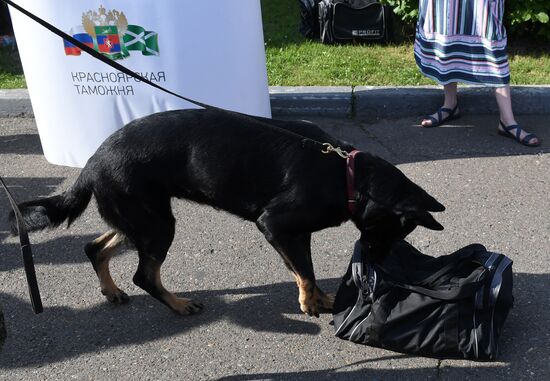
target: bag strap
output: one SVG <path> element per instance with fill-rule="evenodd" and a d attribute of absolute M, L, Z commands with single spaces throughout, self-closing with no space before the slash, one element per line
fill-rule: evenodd
<path fill-rule="evenodd" d="M 397 287 L 428 296 L 436 299 L 449 301 L 466 298 L 472 296 L 483 284 L 487 273 L 486 269 L 482 267 L 478 270 L 474 271 L 459 284 L 449 285 L 443 287 L 429 288 L 421 286 L 402 283 L 393 279 L 384 269 L 376 265 L 375 266 L 377 270 L 385 274 L 388 279 Z"/>
<path fill-rule="evenodd" d="M 376 264 L 369 264 L 363 257 L 361 244 L 358 240 L 355 244 L 352 259 L 352 278 L 356 286 L 363 291 L 369 291 L 365 286 L 364 271 L 365 264 L 373 267 L 376 271 L 381 273 L 397 287 L 428 296 L 440 300 L 456 300 L 469 297 L 475 293 L 483 284 L 487 270 L 483 266 L 478 270 L 474 271 L 459 284 L 436 288 L 429 288 L 419 285 L 406 284 L 395 280 L 384 268 Z M 452 262 L 444 267 L 446 273 L 461 260 L 473 257 L 476 251 L 472 251 L 463 255 L 459 255 L 457 260 Z M 422 283 L 423 285 L 429 277 L 436 279 L 444 273 L 442 269 L 425 279 Z"/>
<path fill-rule="evenodd" d="M 436 299 L 449 301 L 467 298 L 471 296 L 476 292 L 477 292 L 484 282 L 486 270 L 484 269 L 478 272 L 474 271 L 465 280 L 462 284 L 452 285 L 445 288 L 435 289 L 431 289 L 423 287 L 400 283 L 392 281 L 396 287 L 397 287 L 428 296 Z"/>
<path fill-rule="evenodd" d="M 455 256 L 452 261 L 443 267 L 439 270 L 427 277 L 423 280 L 414 284 L 420 286 L 429 286 L 436 280 L 440 279 L 446 274 L 450 272 L 459 262 L 467 260 L 471 260 L 474 262 L 478 263 L 483 266 L 483 263 L 472 259 L 478 254 L 475 250 L 470 250 L 472 251 L 462 252 Z"/>

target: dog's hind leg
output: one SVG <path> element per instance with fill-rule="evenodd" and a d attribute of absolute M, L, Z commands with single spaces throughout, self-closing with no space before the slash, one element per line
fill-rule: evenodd
<path fill-rule="evenodd" d="M 95 195 L 100 213 L 104 219 L 127 239 L 137 250 L 139 257 L 139 262 L 137 270 L 132 281 L 138 286 L 179 314 L 186 315 L 197 312 L 202 309 L 202 305 L 189 299 L 179 298 L 164 288 L 161 281 L 160 268 L 165 259 L 175 233 L 175 220 L 172 213 L 170 198 L 160 190 L 156 189 L 148 190 L 142 189 L 134 194 L 128 193 L 114 193 L 111 188 L 109 193 L 96 193 Z M 111 236 L 107 233 L 103 239 L 107 239 Z"/>
<path fill-rule="evenodd" d="M 102 294 L 112 303 L 121 304 L 127 303 L 129 299 L 128 295 L 117 287 L 110 274 L 109 267 L 109 261 L 116 252 L 117 248 L 124 240 L 124 236 L 114 231 L 108 231 L 96 239 L 85 246 L 85 252 L 90 260 L 99 280 Z"/>
<path fill-rule="evenodd" d="M 153 257 L 147 254 L 142 255 L 140 252 L 140 257 L 138 269 L 133 279 L 135 284 L 137 285 L 178 314 L 183 315 L 195 314 L 203 309 L 203 304 L 190 299 L 178 297 L 163 287 L 161 279 L 160 271 L 162 263 L 158 256 Z"/>
<path fill-rule="evenodd" d="M 199 312 L 204 306 L 200 303 L 190 299 L 177 297 L 163 286 L 161 279 L 160 270 L 172 241 L 175 229 L 173 217 L 169 223 L 166 219 L 150 221 L 151 227 L 150 231 L 143 234 L 136 243 L 139 255 L 139 261 L 138 268 L 133 278 L 134 283 L 147 292 L 152 296 L 169 307 L 175 312 L 181 315 L 189 315 Z"/>

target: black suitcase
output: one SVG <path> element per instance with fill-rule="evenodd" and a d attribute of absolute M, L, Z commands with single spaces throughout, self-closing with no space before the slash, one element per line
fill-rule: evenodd
<path fill-rule="evenodd" d="M 318 5 L 319 11 L 320 38 L 323 43 L 327 43 L 364 42 L 369 41 L 388 42 L 390 34 L 390 9 L 388 5 L 383 5 L 379 2 L 374 0 L 321 0 Z"/>
<path fill-rule="evenodd" d="M 498 351 L 498 341 L 504 322 L 513 303 L 512 288 L 512 261 L 504 255 L 488 252 L 482 245 L 476 244 L 467 246 L 452 254 L 435 258 L 421 253 L 405 241 L 400 241 L 392 247 L 390 255 L 380 264 L 368 263 L 359 242 L 355 245 L 352 261 L 336 295 L 333 313 L 335 336 L 354 342 L 405 353 L 440 358 L 460 358 L 484 360 L 494 360 Z"/>

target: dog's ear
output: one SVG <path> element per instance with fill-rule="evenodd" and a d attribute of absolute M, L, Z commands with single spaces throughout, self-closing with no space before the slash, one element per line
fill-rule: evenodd
<path fill-rule="evenodd" d="M 383 204 L 388 205 L 399 203 L 406 197 L 412 197 L 416 206 L 428 211 L 437 212 L 445 210 L 445 207 L 420 187 L 412 181 L 395 166 L 381 158 L 364 152 L 356 156 L 356 168 L 358 187 L 368 198 L 372 198 Z"/>
<path fill-rule="evenodd" d="M 409 221 L 432 230 L 443 230 L 443 227 L 429 212 L 440 212 L 445 210 L 445 207 L 420 187 L 412 182 L 409 182 L 409 187 L 406 198 L 394 206 L 394 212 L 401 216 L 402 224 L 405 225 L 405 221 Z"/>
<path fill-rule="evenodd" d="M 445 210 L 445 207 L 434 198 L 418 186 L 419 190 L 416 197 L 418 205 L 427 211 L 436 212 L 441 212 Z"/>
<path fill-rule="evenodd" d="M 413 189 L 410 190 L 410 196 L 401 202 L 394 206 L 394 212 L 401 216 L 403 226 L 407 220 L 432 230 L 443 230 L 443 227 L 429 212 L 440 212 L 445 210 L 444 206 L 422 189 L 415 184 L 413 184 Z"/>
<path fill-rule="evenodd" d="M 429 213 L 445 211 L 445 207 L 423 189 L 408 178 L 397 167 L 378 157 L 367 153 L 356 156 L 356 169 L 368 175 L 362 178 L 358 177 L 359 186 L 368 199 L 374 200 L 378 204 L 390 209 L 400 218 L 402 227 L 412 231 L 417 224 L 433 230 L 443 230 L 443 226 Z"/>
<path fill-rule="evenodd" d="M 432 230 L 443 230 L 444 228 L 429 212 L 425 210 L 418 209 L 413 211 L 409 210 L 409 211 L 403 213 L 397 210 L 396 213 L 402 217 L 400 217 L 402 225 L 404 226 L 408 223 L 413 223 L 416 225 L 420 225 Z"/>

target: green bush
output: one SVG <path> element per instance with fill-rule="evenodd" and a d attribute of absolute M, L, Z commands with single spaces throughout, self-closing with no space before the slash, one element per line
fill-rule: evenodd
<path fill-rule="evenodd" d="M 506 6 L 507 23 L 509 26 L 509 33 L 520 36 L 537 36 L 550 41 L 550 0 L 515 0 L 511 1 L 507 1 Z"/>
<path fill-rule="evenodd" d="M 394 13 L 401 19 L 403 23 L 412 25 L 415 24 L 418 16 L 418 10 L 419 0 L 381 0 L 382 3 L 390 5 L 392 8 Z"/>
<path fill-rule="evenodd" d="M 506 18 L 505 23 L 507 27 L 509 35 L 518 36 L 535 36 L 550 41 L 550 0 L 507 0 L 505 4 L 505 14 Z M 381 0 L 382 2 L 390 5 L 397 16 L 407 27 L 413 27 L 416 22 L 418 14 L 418 0 Z"/>

